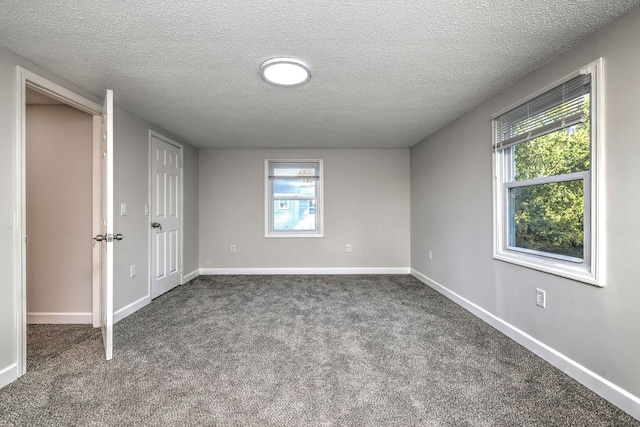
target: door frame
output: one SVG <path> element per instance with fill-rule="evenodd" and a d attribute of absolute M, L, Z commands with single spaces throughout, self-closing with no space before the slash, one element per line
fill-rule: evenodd
<path fill-rule="evenodd" d="M 66 104 L 93 116 L 94 130 L 92 145 L 94 149 L 94 163 L 95 160 L 96 120 L 101 120 L 102 106 L 39 75 L 17 65 L 16 79 L 17 77 L 15 110 L 16 124 L 15 161 L 15 198 L 14 228 L 16 231 L 14 253 L 15 270 L 14 283 L 14 290 L 16 313 L 16 347 L 17 377 L 26 374 L 27 321 L 26 268 L 26 111 L 26 91 L 28 87 L 60 101 Z M 100 284 L 96 282 L 94 273 L 93 290 L 93 323 L 99 322 Z M 94 170 L 93 177 L 94 194 L 92 203 L 94 207 L 93 216 L 93 231 L 100 222 L 96 217 L 95 206 L 96 175 Z M 94 267 L 96 264 L 96 250 L 94 250 Z"/>
<path fill-rule="evenodd" d="M 152 242 L 153 236 L 153 231 L 151 225 L 153 214 L 153 205 L 154 197 L 152 193 L 153 169 L 153 162 L 152 158 L 153 148 L 153 137 L 157 138 L 167 143 L 176 147 L 180 150 L 180 196 L 179 200 L 180 220 L 180 227 L 179 234 L 180 238 L 179 247 L 179 285 L 183 285 L 184 279 L 183 259 L 184 235 L 184 173 L 183 162 L 184 152 L 183 145 L 153 130 L 149 129 L 149 150 L 149 170 L 148 193 L 149 197 L 148 204 L 148 251 L 149 255 L 148 262 L 148 275 L 149 279 L 148 292 L 151 301 L 152 296 L 153 274 L 152 268 L 153 246 Z"/>

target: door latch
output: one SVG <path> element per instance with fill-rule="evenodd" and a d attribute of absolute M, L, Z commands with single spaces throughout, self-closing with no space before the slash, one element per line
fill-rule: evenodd
<path fill-rule="evenodd" d="M 111 242 L 114 240 L 123 240 L 123 238 L 122 234 L 116 234 L 115 236 L 111 234 L 108 234 L 104 235 L 95 235 L 94 240 L 98 242 L 104 241 Z"/>
<path fill-rule="evenodd" d="M 160 231 L 162 231 L 162 225 L 160 223 L 156 222 L 152 222 L 151 225 L 152 228 L 159 228 Z"/>

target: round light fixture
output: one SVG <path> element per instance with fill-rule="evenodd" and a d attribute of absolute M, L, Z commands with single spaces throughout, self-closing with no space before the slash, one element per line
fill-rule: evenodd
<path fill-rule="evenodd" d="M 296 86 L 301 85 L 309 81 L 311 74 L 308 65 L 299 60 L 291 58 L 272 58 L 262 63 L 260 67 L 262 78 L 269 83 L 279 86 Z"/>

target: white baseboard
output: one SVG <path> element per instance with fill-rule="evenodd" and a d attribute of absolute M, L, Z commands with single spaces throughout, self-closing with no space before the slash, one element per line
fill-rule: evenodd
<path fill-rule="evenodd" d="M 13 364 L 1 370 L 0 371 L 0 388 L 2 388 L 14 381 L 18 378 L 17 372 L 18 374 L 17 364 Z"/>
<path fill-rule="evenodd" d="M 411 268 L 411 274 L 419 280 L 440 293 L 523 346 L 602 397 L 637 419 L 640 419 L 640 398 L 632 394 L 573 360 L 565 355 L 510 324 L 479 306 L 415 270 Z"/>
<path fill-rule="evenodd" d="M 365 274 L 410 274 L 411 269 L 407 267 L 375 268 L 368 268 L 363 268 L 203 268 L 199 270 L 200 275 L 302 275 L 342 275 Z"/>
<path fill-rule="evenodd" d="M 152 298 L 148 295 L 128 305 L 117 311 L 113 315 L 113 322 L 114 324 L 132 314 L 143 307 L 150 303 Z"/>
<path fill-rule="evenodd" d="M 200 275 L 200 271 L 201 270 L 197 269 L 183 276 L 182 284 L 186 283 Z"/>
<path fill-rule="evenodd" d="M 43 313 L 34 312 L 30 313 L 27 313 L 27 324 L 93 324 L 93 315 L 91 312 L 87 313 Z"/>

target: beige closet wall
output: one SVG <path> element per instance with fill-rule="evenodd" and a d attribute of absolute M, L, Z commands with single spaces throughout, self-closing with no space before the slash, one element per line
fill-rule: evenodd
<path fill-rule="evenodd" d="M 91 323 L 92 295 L 92 116 L 65 105 L 27 105 L 26 131 L 27 233 L 27 301 L 28 323 Z"/>

